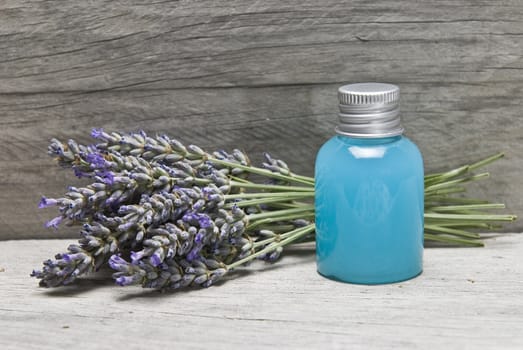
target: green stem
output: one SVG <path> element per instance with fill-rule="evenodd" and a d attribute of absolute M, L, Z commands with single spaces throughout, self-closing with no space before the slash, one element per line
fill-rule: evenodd
<path fill-rule="evenodd" d="M 447 181 L 426 187 L 424 192 L 428 192 L 446 188 L 451 187 L 454 185 L 467 182 L 474 181 L 485 178 L 489 177 L 489 173 L 483 173 L 475 175 L 459 179 Z"/>
<path fill-rule="evenodd" d="M 261 213 L 251 214 L 247 216 L 250 222 L 257 220 L 270 218 L 272 219 L 276 219 L 280 217 L 284 217 L 288 215 L 297 214 L 301 214 L 305 212 L 310 212 L 314 213 L 314 205 L 309 205 L 303 207 L 290 209 L 286 209 L 273 211 L 263 212 Z"/>
<path fill-rule="evenodd" d="M 425 178 L 425 186 L 430 185 L 442 182 L 451 178 L 463 175 L 464 174 L 469 171 L 469 166 L 464 166 L 457 168 L 447 172 L 441 174 L 437 174 L 430 176 L 430 175 Z"/>
<path fill-rule="evenodd" d="M 472 164 L 469 166 L 469 170 L 472 171 L 478 168 L 482 167 L 495 161 L 499 159 L 504 157 L 504 153 L 501 152 L 494 155 L 480 161 Z"/>
<path fill-rule="evenodd" d="M 490 203 L 488 204 L 475 204 L 457 205 L 435 206 L 428 208 L 431 211 L 441 212 L 458 211 L 478 210 L 487 209 L 504 209 L 505 205 L 501 203 Z"/>
<path fill-rule="evenodd" d="M 314 185 L 315 181 L 315 179 L 314 177 L 310 177 L 296 174 L 295 173 L 291 173 L 292 175 L 292 177 L 306 181 L 311 184 Z"/>
<path fill-rule="evenodd" d="M 473 222 L 475 223 L 467 222 L 446 222 L 448 223 L 435 221 L 433 224 L 435 224 L 440 227 L 459 228 L 466 229 L 464 228 L 471 229 L 477 229 L 490 230 L 494 228 L 494 225 L 483 223 Z M 430 225 L 430 223 L 425 225 Z"/>
<path fill-rule="evenodd" d="M 470 165 L 465 165 L 455 169 L 446 172 L 429 174 L 425 175 L 425 181 L 427 182 L 435 180 L 437 178 L 443 177 L 444 178 L 451 174 L 455 174 L 461 171 L 464 171 L 464 173 L 472 171 L 489 164 L 503 157 L 504 157 L 504 153 L 498 153 Z"/>
<path fill-rule="evenodd" d="M 224 200 L 238 199 L 261 198 L 285 197 L 293 196 L 294 197 L 298 196 L 303 197 L 314 197 L 314 191 L 310 190 L 312 191 L 307 192 L 303 191 L 295 192 L 267 192 L 251 193 L 230 194 L 224 196 Z"/>
<path fill-rule="evenodd" d="M 281 202 L 275 202 L 270 205 L 270 209 L 267 210 L 285 209 L 298 208 L 299 208 L 303 206 L 303 204 L 300 204 L 296 202 L 289 203 Z"/>
<path fill-rule="evenodd" d="M 442 242 L 445 243 L 453 243 L 471 246 L 477 246 L 481 247 L 485 245 L 483 243 L 482 241 L 470 240 L 459 238 L 452 237 L 448 236 L 441 236 L 433 234 L 427 233 L 425 233 L 424 238 L 425 236 L 425 240 Z"/>
<path fill-rule="evenodd" d="M 265 190 L 276 191 L 303 191 L 310 192 L 312 189 L 312 187 L 296 186 L 289 186 L 275 185 L 267 184 L 247 183 L 243 183 L 235 181 L 231 181 L 230 184 L 231 186 L 241 188 L 248 188 Z"/>
<path fill-rule="evenodd" d="M 225 205 L 224 208 L 228 208 L 229 209 L 235 206 L 240 207 L 245 207 L 263 204 L 282 202 L 285 202 L 297 199 L 300 199 L 304 197 L 306 197 L 302 195 L 296 195 L 294 196 L 281 197 L 281 196 L 276 197 L 262 198 L 247 200 L 236 202 L 231 202 Z"/>
<path fill-rule="evenodd" d="M 232 181 L 234 181 L 242 183 L 248 183 L 246 184 L 252 183 L 252 182 L 246 179 L 239 177 L 235 176 L 231 176 L 230 179 Z"/>
<path fill-rule="evenodd" d="M 462 230 L 434 225 L 424 225 L 424 229 L 430 231 L 438 233 L 443 233 L 451 235 L 463 237 L 468 238 L 479 239 L 480 237 L 477 233 L 473 233 Z"/>
<path fill-rule="evenodd" d="M 226 270 L 230 270 L 242 265 L 262 255 L 273 251 L 279 247 L 283 247 L 304 236 L 315 230 L 315 224 L 310 224 L 310 225 L 294 230 L 294 233 L 286 239 L 268 245 L 267 247 L 244 258 L 234 262 L 226 266 Z"/>
<path fill-rule="evenodd" d="M 446 221 L 458 220 L 467 221 L 514 221 L 517 217 L 513 215 L 470 215 L 450 214 L 428 213 L 424 214 L 425 219 L 441 220 Z"/>
<path fill-rule="evenodd" d="M 432 191 L 425 189 L 425 198 L 431 198 L 431 196 L 438 195 L 442 195 L 460 193 L 466 192 L 466 188 L 462 187 L 448 187 L 450 188 L 446 188 L 438 190 L 432 190 Z"/>
<path fill-rule="evenodd" d="M 264 246 L 270 243 L 277 242 L 278 242 L 287 238 L 288 237 L 293 235 L 298 230 L 303 228 L 298 228 L 281 234 L 277 234 L 274 236 L 261 241 L 257 241 L 253 243 L 252 248 L 253 249 L 255 249 L 261 246 Z"/>
<path fill-rule="evenodd" d="M 314 180 L 304 180 L 302 176 L 298 177 L 284 175 L 280 173 L 273 172 L 269 170 L 252 166 L 247 166 L 242 164 L 231 162 L 224 160 L 215 158 L 209 155 L 207 160 L 213 163 L 223 165 L 228 167 L 241 169 L 255 174 L 266 176 L 272 178 L 286 181 L 295 182 L 307 185 L 314 185 Z"/>
<path fill-rule="evenodd" d="M 431 224 L 441 226 L 449 227 L 453 227 L 458 228 L 456 227 L 467 228 L 482 228 L 476 225 L 480 224 L 487 224 L 484 222 L 479 221 L 453 220 L 447 220 L 449 221 L 441 220 L 427 220 L 429 219 L 425 220 L 425 224 Z M 485 229 L 491 229 L 489 228 L 491 227 L 487 228 Z"/>
<path fill-rule="evenodd" d="M 273 225 L 267 225 L 262 228 L 265 230 L 273 231 L 275 234 L 279 234 L 287 232 L 296 228 L 295 227 L 293 224 L 275 224 Z"/>
<path fill-rule="evenodd" d="M 266 224 L 272 224 L 270 223 L 285 221 L 298 219 L 302 219 L 314 217 L 314 212 L 308 212 L 304 213 L 297 213 L 289 215 L 277 217 L 275 218 L 270 218 L 262 219 L 250 224 L 246 227 L 246 230 L 253 230 L 253 229 Z"/>
<path fill-rule="evenodd" d="M 431 195 L 426 197 L 426 205 L 424 205 L 428 208 L 432 206 L 428 205 L 427 206 L 427 202 L 431 203 L 431 201 L 439 203 L 450 203 L 473 204 L 488 204 L 490 203 L 486 200 L 477 199 L 473 198 L 469 198 L 451 197 L 443 195 Z"/>

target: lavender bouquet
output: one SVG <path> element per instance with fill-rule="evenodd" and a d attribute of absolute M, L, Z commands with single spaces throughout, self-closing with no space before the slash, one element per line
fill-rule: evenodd
<path fill-rule="evenodd" d="M 57 206 L 60 214 L 45 224 L 56 229 L 60 224 L 80 226 L 80 239 L 54 258 L 44 261 L 42 270 L 33 270 L 31 276 L 38 278 L 42 287 L 53 287 L 70 284 L 78 277 L 107 265 L 115 271 L 113 276 L 117 284 L 122 286 L 138 284 L 148 288 L 173 289 L 196 285 L 207 287 L 238 267 L 257 259 L 275 262 L 287 245 L 314 240 L 314 179 L 293 173 L 283 161 L 266 154 L 262 167 L 252 166 L 246 153 L 236 150 L 231 153 L 220 151 L 209 153 L 194 145 L 185 146 L 177 140 L 164 135 L 151 137 L 142 132 L 124 135 L 95 128 L 91 133 L 98 143 L 83 146 L 72 140 L 65 143 L 53 138 L 47 152 L 62 166 L 71 168 L 77 177 L 89 179 L 91 183 L 84 187 L 70 187 L 62 198 L 41 198 L 39 208 Z M 489 214 L 487 210 L 505 208 L 500 204 L 462 197 L 465 184 L 487 177 L 489 173 L 473 174 L 475 170 L 501 158 L 504 154 L 498 154 L 481 161 L 443 173 L 427 175 L 425 179 L 425 240 L 461 245 L 482 246 L 482 237 L 473 230 L 493 230 L 499 228 L 499 222 L 516 220 L 514 215 Z"/>

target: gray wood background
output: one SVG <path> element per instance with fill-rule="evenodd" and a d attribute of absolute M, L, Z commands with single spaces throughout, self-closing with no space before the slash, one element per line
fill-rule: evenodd
<path fill-rule="evenodd" d="M 58 233 L 44 229 L 42 224 L 56 213 L 52 210 L 37 210 L 40 195 L 59 196 L 74 179 L 45 155 L 50 137 L 73 138 L 87 143 L 92 126 L 121 131 L 165 132 L 208 149 L 241 147 L 258 161 L 263 150 L 285 159 L 297 173 L 312 174 L 315 152 L 332 135 L 337 113 L 336 88 L 347 82 L 378 81 L 396 83 L 402 88 L 402 114 L 407 133 L 419 146 L 424 155 L 427 170 L 441 170 L 503 150 L 508 158 L 490 167 L 493 178 L 473 188 L 476 195 L 507 202 L 510 211 L 518 215 L 523 208 L 522 170 L 523 128 L 521 109 L 523 86 L 523 1 L 416 1 L 412 0 L 340 1 L 223 1 L 55 1 L 5 0 L 0 2 L 0 215 L 0 239 L 62 237 L 73 233 L 66 230 Z M 523 220 L 508 229 L 521 229 Z"/>

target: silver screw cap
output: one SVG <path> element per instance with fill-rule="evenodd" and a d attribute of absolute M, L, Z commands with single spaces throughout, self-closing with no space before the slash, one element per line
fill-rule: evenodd
<path fill-rule="evenodd" d="M 347 136 L 362 138 L 377 138 L 397 136 L 402 134 L 404 130 L 400 123 L 399 108 L 399 87 L 395 85 L 382 83 L 358 83 L 341 86 L 338 90 L 339 106 L 340 111 L 339 116 L 339 124 L 336 128 L 336 133 Z"/>

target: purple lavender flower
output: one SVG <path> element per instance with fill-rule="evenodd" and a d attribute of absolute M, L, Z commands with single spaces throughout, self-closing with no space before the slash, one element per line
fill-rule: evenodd
<path fill-rule="evenodd" d="M 103 136 L 104 130 L 101 128 L 93 128 L 91 132 L 91 136 L 96 139 L 98 139 L 102 137 Z"/>
<path fill-rule="evenodd" d="M 187 223 L 190 223 L 198 220 L 197 214 L 193 212 L 187 212 L 182 218 L 183 221 Z"/>
<path fill-rule="evenodd" d="M 120 286 L 126 286 L 136 284 L 136 278 L 133 274 L 133 276 L 129 276 L 121 275 L 123 276 L 116 277 L 115 280 L 116 284 Z"/>
<path fill-rule="evenodd" d="M 199 245 L 195 247 L 187 254 L 186 259 L 190 262 L 195 260 L 199 258 L 200 253 L 201 249 L 201 245 L 200 247 Z"/>
<path fill-rule="evenodd" d="M 42 270 L 37 270 L 33 269 L 31 275 L 30 273 L 30 277 L 35 277 L 39 279 L 41 279 L 42 278 L 44 274 Z"/>
<path fill-rule="evenodd" d="M 54 156 L 63 156 L 64 154 L 63 144 L 59 141 L 58 140 L 53 138 L 51 141 L 50 145 L 48 147 L 48 154 Z"/>
<path fill-rule="evenodd" d="M 127 221 L 125 222 L 124 222 L 117 227 L 118 231 L 123 232 L 125 232 L 130 230 L 137 224 L 133 221 Z"/>
<path fill-rule="evenodd" d="M 97 169 L 103 169 L 107 168 L 108 164 L 108 163 L 102 154 L 98 153 L 89 153 L 85 155 L 85 160 L 90 163 L 90 167 Z"/>
<path fill-rule="evenodd" d="M 182 216 L 182 220 L 187 223 L 193 225 L 197 223 L 200 227 L 205 229 L 213 226 L 213 221 L 210 216 L 206 215 L 208 214 L 193 212 L 195 211 L 191 211 Z"/>
<path fill-rule="evenodd" d="M 145 251 L 143 250 L 139 251 L 132 251 L 131 254 L 131 260 L 133 264 L 137 264 L 145 255 Z"/>
<path fill-rule="evenodd" d="M 80 167 L 74 166 L 72 168 L 74 172 L 74 175 L 78 178 L 82 178 L 87 177 L 87 178 L 91 177 L 91 174 L 83 170 Z"/>
<path fill-rule="evenodd" d="M 43 270 L 34 270 L 31 275 L 41 280 L 40 285 L 44 287 L 54 287 L 71 283 L 77 278 L 77 276 L 93 269 L 93 260 L 91 255 L 80 247 L 72 244 L 68 249 L 68 253 L 57 254 L 54 260 L 49 259 L 43 262 Z"/>
<path fill-rule="evenodd" d="M 212 226 L 213 224 L 211 219 L 208 215 L 202 214 L 200 214 L 198 218 L 198 221 L 201 228 L 208 228 Z"/>
<path fill-rule="evenodd" d="M 63 217 L 62 216 L 58 216 L 52 219 L 47 222 L 46 221 L 45 227 L 49 228 L 52 227 L 55 229 L 58 229 L 59 224 L 63 221 Z"/>
<path fill-rule="evenodd" d="M 69 263 L 74 260 L 75 256 L 71 254 L 61 254 L 61 258 L 66 262 Z"/>
<path fill-rule="evenodd" d="M 115 270 L 120 271 L 126 268 L 129 264 L 129 263 L 122 258 L 117 254 L 115 254 L 111 256 L 108 262 L 110 267 Z"/>
<path fill-rule="evenodd" d="M 102 170 L 104 171 L 99 171 L 97 172 L 97 176 L 98 176 L 102 179 L 103 183 L 110 186 L 114 185 L 114 181 L 115 177 L 113 172 L 108 170 Z"/>
<path fill-rule="evenodd" d="M 235 206 L 231 209 L 226 195 L 244 193 L 239 186 L 232 183 L 231 175 L 247 176 L 248 171 L 237 167 L 238 163 L 249 167 L 250 162 L 246 155 L 236 149 L 230 154 L 223 151 L 211 155 L 196 146 L 186 146 L 166 136 L 148 137 L 144 132 L 122 135 L 94 128 L 90 134 L 100 143 L 89 146 L 80 145 L 70 139 L 67 144 L 54 140 L 48 151 L 61 164 L 72 168 L 78 177 L 91 177 L 94 183 L 85 187 L 71 188 L 64 198 L 50 199 L 43 197 L 38 206 L 43 208 L 57 204 L 62 215 L 49 221 L 46 226 L 56 228 L 63 219 L 69 223 L 88 223 L 81 232 L 80 245 L 44 264 L 44 270 L 31 273 L 47 286 L 55 286 L 72 282 L 79 275 L 107 264 L 116 271 L 113 276 L 118 285 L 141 284 L 146 287 L 161 288 L 177 288 L 192 285 L 208 287 L 228 271 L 227 267 L 242 255 L 245 237 L 250 238 L 251 232 L 246 232 L 248 210 Z M 287 166 L 283 163 L 268 156 L 267 160 L 276 172 Z M 259 213 L 260 207 L 252 207 L 253 213 Z M 221 159 L 226 162 L 213 162 L 213 158 Z M 265 259 L 276 259 L 276 253 Z"/>
<path fill-rule="evenodd" d="M 155 266 L 159 266 L 163 261 L 163 259 L 161 255 L 161 251 L 162 250 L 158 249 L 150 256 L 151 265 L 157 267 Z"/>
<path fill-rule="evenodd" d="M 56 199 L 48 198 L 44 196 L 42 196 L 38 206 L 40 209 L 49 207 L 57 205 L 59 203 Z"/>
<path fill-rule="evenodd" d="M 175 249 L 173 247 L 169 247 L 167 250 L 166 257 L 168 259 L 170 259 L 174 257 L 175 255 Z"/>
<path fill-rule="evenodd" d="M 197 244 L 201 244 L 203 242 L 206 235 L 206 232 L 204 230 L 200 230 L 196 236 L 195 235 L 195 239 L 194 239 Z"/>
<path fill-rule="evenodd" d="M 205 203 L 206 202 L 202 199 L 200 199 L 196 201 L 193 205 L 193 209 L 197 211 L 199 211 L 204 207 Z"/>

